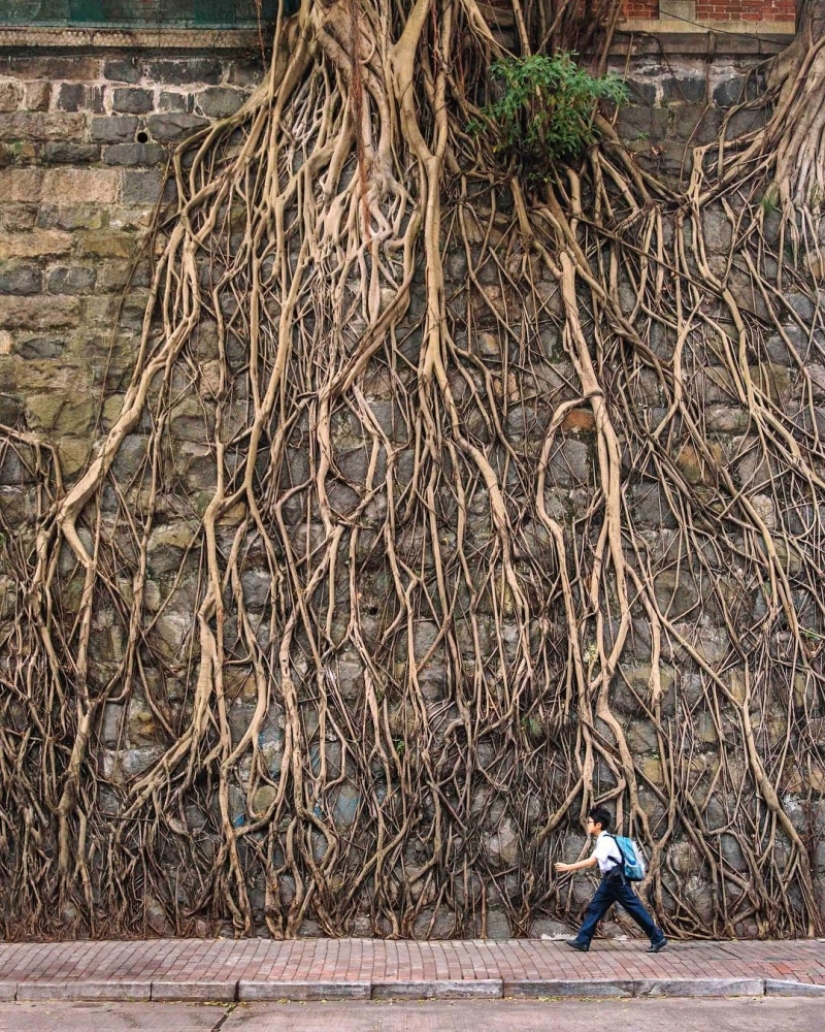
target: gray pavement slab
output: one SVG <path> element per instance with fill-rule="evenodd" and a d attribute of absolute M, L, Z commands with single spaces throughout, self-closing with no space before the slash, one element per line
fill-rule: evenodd
<path fill-rule="evenodd" d="M 544 1002 L 512 1001 L 437 1001 L 410 1003 L 371 1003 L 289 1004 L 238 1006 L 221 1027 L 220 1032 L 480 1032 L 591 1032 L 660 1032 L 677 1028 L 680 1032 L 823 1032 L 822 1001 L 760 997 L 753 999 L 548 1001 Z"/>
<path fill-rule="evenodd" d="M 337 1001 L 326 1003 L 262 1003 L 227 1005 L 162 1004 L 158 1003 L 50 1002 L 0 1003 L 0 1032 L 247 1032 L 480 1032 L 642 1032 L 677 1029 L 681 1032 L 823 1032 L 822 1000 L 759 997 L 732 999 L 625 999 L 524 1001 L 507 1000 L 400 1002 Z"/>
<path fill-rule="evenodd" d="M 0 1032 L 214 1032 L 226 1018 L 226 1008 L 169 1004 L 85 1002 L 25 1002 L 13 1004 L 0 1004 Z"/>

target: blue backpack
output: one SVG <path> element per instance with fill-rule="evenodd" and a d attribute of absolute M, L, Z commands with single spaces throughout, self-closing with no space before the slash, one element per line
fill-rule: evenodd
<path fill-rule="evenodd" d="M 622 857 L 621 864 L 624 876 L 629 882 L 642 882 L 646 875 L 645 861 L 642 853 L 635 841 L 627 837 L 611 835 Z"/>

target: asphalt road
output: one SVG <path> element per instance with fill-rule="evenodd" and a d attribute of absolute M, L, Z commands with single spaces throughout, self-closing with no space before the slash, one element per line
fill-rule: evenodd
<path fill-rule="evenodd" d="M 219 1005 L 79 1003 L 32 1003 L 0 1004 L 0 1031 L 5 1032 L 236 1032 L 540 1032 L 732 1032 L 821 1032 L 825 1025 L 822 1000 L 765 998 L 749 999 L 693 1000 L 518 1001 L 390 1003 L 351 1002 L 337 1003 Z"/>

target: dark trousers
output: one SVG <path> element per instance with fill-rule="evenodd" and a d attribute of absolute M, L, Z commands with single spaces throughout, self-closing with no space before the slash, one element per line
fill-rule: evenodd
<path fill-rule="evenodd" d="M 587 909 L 584 921 L 576 937 L 576 941 L 589 946 L 598 924 L 614 903 L 619 903 L 645 932 L 652 942 L 659 942 L 665 937 L 624 877 L 609 876 L 603 878 Z"/>

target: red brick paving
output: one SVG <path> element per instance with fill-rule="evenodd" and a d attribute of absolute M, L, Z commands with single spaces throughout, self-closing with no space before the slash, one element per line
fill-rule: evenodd
<path fill-rule="evenodd" d="M 349 983 L 363 997 L 365 983 L 373 985 L 373 994 L 415 994 L 409 983 L 421 983 L 421 996 L 471 991 L 473 982 L 479 994 L 488 994 L 491 981 L 499 980 L 505 996 L 510 982 L 513 995 L 525 991 L 524 982 L 582 983 L 580 995 L 603 990 L 603 982 L 614 983 L 615 992 L 641 994 L 653 991 L 690 996 L 688 981 L 694 980 L 696 993 L 706 991 L 710 980 L 762 980 L 807 983 L 825 987 L 825 943 L 815 940 L 771 942 L 675 942 L 659 955 L 646 955 L 644 941 L 597 941 L 587 955 L 574 952 L 561 942 L 540 940 L 392 941 L 362 939 L 274 941 L 266 939 L 228 940 L 160 940 L 45 943 L 0 943 L 0 998 L 76 998 L 147 998 L 151 986 L 153 999 L 233 999 L 239 983 L 251 983 L 248 997 L 271 998 L 282 982 L 286 995 L 313 993 L 311 983 Z M 565 994 L 573 994 L 575 986 L 567 985 Z"/>

